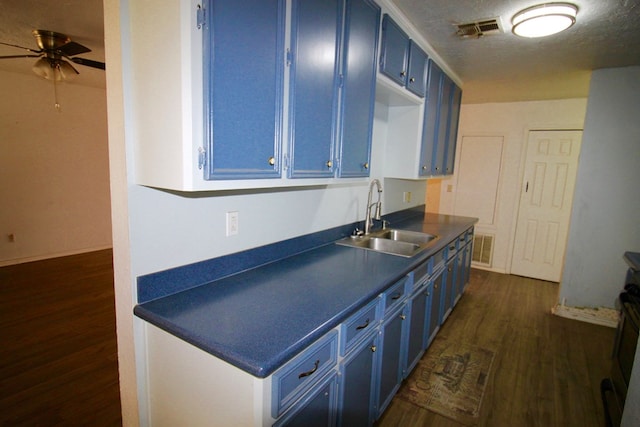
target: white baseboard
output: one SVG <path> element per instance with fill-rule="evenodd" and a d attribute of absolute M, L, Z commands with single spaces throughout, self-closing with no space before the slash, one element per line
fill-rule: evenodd
<path fill-rule="evenodd" d="M 551 309 L 552 313 L 557 316 L 581 321 L 609 327 L 616 328 L 619 320 L 619 313 L 617 310 L 603 307 L 597 308 L 592 308 L 572 307 L 559 304 Z"/>
<path fill-rule="evenodd" d="M 91 252 L 108 249 L 112 249 L 112 245 L 108 245 L 104 246 L 95 247 L 63 252 L 52 254 L 36 256 L 13 259 L 5 260 L 0 260 L 0 267 L 25 263 L 29 262 L 61 257 Z"/>

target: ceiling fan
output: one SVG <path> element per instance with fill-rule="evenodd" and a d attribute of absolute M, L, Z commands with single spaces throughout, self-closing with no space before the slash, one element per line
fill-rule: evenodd
<path fill-rule="evenodd" d="M 35 74 L 41 77 L 54 82 L 54 89 L 56 92 L 56 101 L 55 105 L 58 109 L 56 82 L 64 81 L 69 79 L 80 73 L 70 62 L 81 65 L 103 70 L 105 69 L 105 63 L 78 57 L 76 55 L 91 52 L 89 48 L 73 41 L 67 35 L 47 30 L 33 30 L 32 33 L 35 38 L 39 49 L 34 49 L 4 42 L 0 42 L 0 44 L 26 50 L 30 54 L 0 56 L 0 59 L 21 58 L 40 58 L 35 63 L 32 69 Z"/>

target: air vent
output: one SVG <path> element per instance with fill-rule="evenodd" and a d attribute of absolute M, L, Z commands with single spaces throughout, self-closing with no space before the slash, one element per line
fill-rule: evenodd
<path fill-rule="evenodd" d="M 460 24 L 456 24 L 457 30 L 457 35 L 463 38 L 479 38 L 486 35 L 502 33 L 503 32 L 498 18 L 493 18 Z"/>
<path fill-rule="evenodd" d="M 494 236 L 492 235 L 474 234 L 473 244 L 472 261 L 473 262 L 487 267 L 491 267 L 492 263 L 492 256 L 493 242 Z"/>

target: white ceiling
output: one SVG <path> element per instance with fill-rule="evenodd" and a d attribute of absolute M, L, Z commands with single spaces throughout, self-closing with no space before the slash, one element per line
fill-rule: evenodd
<path fill-rule="evenodd" d="M 35 29 L 48 30 L 66 34 L 74 41 L 89 48 L 93 51 L 77 57 L 105 62 L 104 43 L 103 0 L 68 0 L 54 1 L 32 0 L 0 0 L 0 41 L 38 50 L 35 39 L 31 32 Z M 101 88 L 105 88 L 105 78 L 104 71 L 80 65 L 72 64 L 81 73 L 71 81 L 64 84 L 77 84 Z M 0 70 L 5 71 L 30 74 L 35 79 L 39 78 L 30 71 L 37 58 L 0 59 Z M 16 48 L 0 45 L 0 56 L 9 55 L 18 55 L 29 52 Z"/>
<path fill-rule="evenodd" d="M 460 78 L 464 86 L 464 102 L 468 103 L 587 97 L 591 69 L 640 65 L 640 0 L 570 0 L 579 7 L 577 24 L 565 32 L 545 39 L 522 39 L 512 34 L 510 20 L 517 11 L 539 3 L 533 0 L 392 0 L 407 16 L 439 55 Z M 71 0 L 53 1 L 31 0 L 0 0 L 0 41 L 35 48 L 35 40 L 31 34 L 32 29 L 42 29 L 65 33 L 77 42 L 90 48 L 92 52 L 78 56 L 104 62 L 104 35 L 102 0 Z M 505 33 L 475 39 L 461 39 L 456 36 L 454 24 L 494 17 L 499 17 Z M 99 87 L 105 87 L 104 71 L 76 65 L 80 75 L 70 83 Z M 30 74 L 35 58 L 0 60 L 0 70 Z M 0 56 L 24 53 L 18 49 L 0 45 Z"/>

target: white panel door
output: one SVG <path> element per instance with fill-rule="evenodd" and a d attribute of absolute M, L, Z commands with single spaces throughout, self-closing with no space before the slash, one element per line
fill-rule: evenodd
<path fill-rule="evenodd" d="M 524 178 L 522 185 L 511 269 L 510 273 L 559 283 L 563 266 L 580 146 L 582 135 L 582 131 L 529 131 Z"/>

